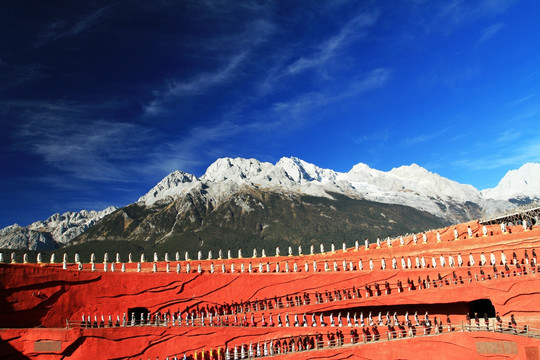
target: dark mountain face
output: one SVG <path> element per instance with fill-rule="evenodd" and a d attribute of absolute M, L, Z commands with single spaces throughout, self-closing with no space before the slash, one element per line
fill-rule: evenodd
<path fill-rule="evenodd" d="M 399 167 L 386 172 L 373 169 L 362 163 L 356 165 L 347 173 L 324 169 L 294 157 L 280 159 L 275 165 L 254 159 L 230 158 L 217 159 L 200 178 L 177 170 L 166 176 L 135 203 L 118 210 L 110 207 L 99 212 L 84 210 L 78 213 L 55 214 L 45 221 L 38 221 L 24 228 L 29 232 L 22 231 L 16 224 L 0 230 L 0 249 L 49 250 L 67 243 L 71 250 L 94 241 L 100 249 L 106 242 L 108 248 L 117 247 L 122 243 L 129 247 L 163 249 L 199 249 L 203 250 L 241 247 L 249 249 L 266 247 L 268 252 L 276 246 L 295 244 L 341 243 L 359 239 L 391 236 L 409 232 L 417 232 L 451 223 L 458 223 L 493 215 L 539 198 L 538 176 L 540 164 L 527 164 L 518 170 L 508 172 L 496 188 L 480 191 L 469 185 L 461 184 L 431 172 L 415 164 Z"/>
<path fill-rule="evenodd" d="M 217 206 L 205 200 L 204 193 L 190 194 L 169 203 L 159 203 L 149 208 L 138 202 L 125 207 L 104 218 L 84 233 L 73 240 L 71 244 L 62 249 L 71 252 L 77 251 L 83 255 L 94 252 L 98 255 L 106 251 L 112 252 L 119 248 L 162 253 L 166 251 L 170 253 L 189 251 L 193 255 L 200 250 L 206 255 L 210 249 L 216 254 L 222 248 L 225 254 L 229 248 L 236 257 L 237 249 L 242 249 L 244 255 L 251 256 L 253 249 L 266 250 L 267 255 L 274 255 L 276 246 L 280 246 L 283 252 L 291 245 L 295 251 L 300 244 L 308 252 L 311 244 L 318 246 L 322 242 L 328 250 L 333 242 L 339 249 L 344 241 L 350 248 L 357 239 L 362 243 L 366 237 L 375 242 L 377 237 L 384 238 L 446 226 L 445 221 L 433 215 L 405 206 L 379 203 L 365 200 L 354 199 L 332 192 L 333 199 L 302 195 L 292 195 L 245 188 Z"/>

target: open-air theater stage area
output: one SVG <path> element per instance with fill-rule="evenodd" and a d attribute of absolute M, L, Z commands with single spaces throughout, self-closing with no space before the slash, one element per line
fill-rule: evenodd
<path fill-rule="evenodd" d="M 74 259 L 59 259 L 51 265 L 50 260 L 6 259 L 0 266 L 0 359 L 88 359 L 235 359 L 265 357 L 296 359 L 403 358 L 473 359 L 478 358 L 539 359 L 540 313 L 540 278 L 535 249 L 540 249 L 540 227 L 532 220 L 525 227 L 516 220 L 504 229 L 500 226 L 503 219 L 475 221 L 432 231 L 365 244 L 363 239 L 352 245 L 327 249 L 322 254 L 318 245 L 299 256 L 298 249 L 281 249 L 281 255 L 246 254 L 229 258 L 228 253 L 185 260 L 184 254 L 151 257 L 142 262 L 138 253 L 128 262 L 126 253 L 121 260 L 110 254 L 107 262 L 76 263 Z"/>

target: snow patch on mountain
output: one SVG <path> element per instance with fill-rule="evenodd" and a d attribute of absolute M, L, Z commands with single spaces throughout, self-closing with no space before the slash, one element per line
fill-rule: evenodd
<path fill-rule="evenodd" d="M 293 182 L 298 183 L 316 182 L 322 184 L 331 184 L 335 182 L 337 178 L 337 173 L 332 170 L 321 168 L 294 157 L 288 158 L 281 158 L 275 166 L 276 169 L 282 169 L 289 177 Z"/>
<path fill-rule="evenodd" d="M 387 172 L 374 169 L 365 164 L 357 164 L 348 173 L 342 173 L 316 166 L 295 157 L 284 157 L 274 165 L 268 162 L 261 162 L 255 159 L 234 158 L 222 158 L 215 161 L 199 179 L 192 175 L 180 172 L 172 173 L 138 201 L 148 206 L 165 199 L 171 200 L 192 192 L 197 192 L 209 203 L 215 206 L 229 198 L 243 187 L 251 187 L 275 192 L 308 195 L 331 198 L 333 192 L 351 197 L 386 203 L 407 205 L 455 222 L 464 221 L 471 206 L 484 210 L 481 215 L 487 215 L 514 207 L 507 197 L 502 195 L 498 197 L 488 197 L 472 186 L 458 183 L 431 172 L 415 164 L 395 168 Z M 535 193 L 540 195 L 540 186 Z"/>
<path fill-rule="evenodd" d="M 15 249 L 27 249 L 41 251 L 47 251 L 56 249 L 59 245 L 53 239 L 51 234 L 46 232 L 41 232 L 29 229 L 25 227 L 21 227 L 17 224 L 12 225 L 0 230 L 0 248 L 17 250 Z"/>
<path fill-rule="evenodd" d="M 328 182 L 328 178 L 336 174 L 331 170 L 321 169 L 296 158 L 283 158 L 276 165 L 266 162 L 261 162 L 255 159 L 231 158 L 222 158 L 213 163 L 200 179 L 204 185 L 207 196 L 219 203 L 227 199 L 242 187 L 254 187 L 274 191 L 292 193 L 298 193 L 316 196 L 330 197 L 321 185 L 324 182 Z"/>
<path fill-rule="evenodd" d="M 531 199 L 540 199 L 540 163 L 527 163 L 516 170 L 510 170 L 500 181 L 496 187 L 484 190 L 480 193 L 486 198 L 501 200 L 526 198 Z"/>
<path fill-rule="evenodd" d="M 195 187 L 200 183 L 196 176 L 180 171 L 176 170 L 163 179 L 146 194 L 138 199 L 138 202 L 142 202 L 149 206 L 159 201 L 173 198 L 189 191 Z"/>
<path fill-rule="evenodd" d="M 51 250 L 57 248 L 59 244 L 64 244 L 68 242 L 85 231 L 99 220 L 115 211 L 116 207 L 112 206 L 100 211 L 91 211 L 83 210 L 79 212 L 67 212 L 63 214 L 56 213 L 48 218 L 47 220 L 35 222 L 25 227 L 21 227 L 16 224 L 12 225 L 0 230 L 0 248 L 39 250 Z"/>
<path fill-rule="evenodd" d="M 231 158 L 222 158 L 217 160 L 212 164 L 209 167 L 206 172 L 201 178 L 202 181 L 222 182 L 228 180 L 237 183 L 242 183 L 248 181 L 251 179 L 257 179 L 261 173 L 266 173 L 274 166 L 270 163 L 266 162 L 261 162 L 255 159 Z"/>
<path fill-rule="evenodd" d="M 92 211 L 83 210 L 76 212 L 67 212 L 63 214 L 56 213 L 44 221 L 38 221 L 31 224 L 26 228 L 42 232 L 47 232 L 51 234 L 56 242 L 63 244 L 68 242 L 85 231 L 88 228 L 95 224 L 99 220 L 115 211 L 118 208 L 111 206 L 103 210 L 99 211 L 90 210 Z"/>
<path fill-rule="evenodd" d="M 523 165 L 520 169 L 509 171 L 495 188 L 480 191 L 470 185 L 461 184 L 431 172 L 416 164 L 398 167 L 387 172 L 374 169 L 363 163 L 356 164 L 349 172 L 343 173 L 321 168 L 294 157 L 284 157 L 275 164 L 254 159 L 234 158 L 222 158 L 215 161 L 200 178 L 181 171 L 174 171 L 163 179 L 146 194 L 137 199 L 142 206 L 151 206 L 161 203 L 169 203 L 177 199 L 186 199 L 176 206 L 179 213 L 186 213 L 192 205 L 190 199 L 198 198 L 209 208 L 215 208 L 241 191 L 256 189 L 292 195 L 307 195 L 330 198 L 334 192 L 354 198 L 392 204 L 400 204 L 423 210 L 452 222 L 460 222 L 514 208 L 517 200 L 540 199 L 540 164 L 532 163 Z M 15 224 L 0 230 L 0 248 L 43 250 L 50 250 L 68 242 L 85 231 L 103 217 L 115 211 L 115 206 L 99 211 L 84 211 L 52 215 L 48 220 L 36 222 L 24 228 Z M 239 204 L 246 213 L 252 211 L 253 207 L 248 202 Z"/>

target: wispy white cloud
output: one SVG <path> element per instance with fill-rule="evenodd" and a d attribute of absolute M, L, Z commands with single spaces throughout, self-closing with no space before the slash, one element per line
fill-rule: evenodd
<path fill-rule="evenodd" d="M 349 79 L 339 90 L 323 89 L 316 91 L 306 92 L 286 101 L 281 101 L 273 102 L 269 108 L 260 111 L 253 115 L 255 121 L 253 124 L 256 129 L 262 129 L 272 131 L 278 128 L 282 131 L 295 130 L 309 122 L 315 121 L 318 117 L 313 114 L 326 106 L 359 96 L 367 92 L 384 86 L 392 78 L 392 70 L 387 68 L 378 68 L 357 77 Z"/>
<path fill-rule="evenodd" d="M 496 141 L 499 145 L 500 144 L 514 143 L 515 142 L 523 136 L 522 132 L 516 129 L 507 129 L 503 131 L 502 131 L 498 137 L 497 136 Z"/>
<path fill-rule="evenodd" d="M 365 35 L 365 34 L 362 30 L 375 24 L 378 17 L 378 13 L 364 13 L 347 22 L 338 33 L 323 43 L 317 51 L 309 56 L 303 57 L 297 60 L 288 67 L 288 71 L 293 74 L 295 74 L 309 69 L 318 68 L 325 65 L 331 60 L 337 56 L 342 48 L 349 44 L 354 40 Z"/>
<path fill-rule="evenodd" d="M 490 15 L 493 14 L 500 14 L 505 12 L 518 1 L 516 0 L 483 0 L 478 3 L 478 5 L 473 9 L 477 12 Z"/>
<path fill-rule="evenodd" d="M 537 94 L 536 93 L 532 93 L 510 102 L 509 105 L 510 107 L 514 107 L 518 105 L 520 105 L 527 102 L 531 99 L 537 96 Z"/>
<path fill-rule="evenodd" d="M 232 56 L 224 66 L 213 72 L 203 73 L 186 82 L 177 82 L 174 80 L 170 80 L 166 90 L 162 91 L 157 91 L 154 93 L 155 97 L 149 104 L 145 106 L 144 111 L 145 115 L 150 116 L 156 115 L 165 111 L 169 101 L 183 97 L 198 95 L 212 87 L 227 81 L 233 76 L 247 56 L 246 51 Z"/>
<path fill-rule="evenodd" d="M 146 128 L 133 123 L 117 122 L 101 118 L 95 118 L 91 115 L 93 106 L 70 103 L 23 102 L 19 103 L 12 102 L 8 105 L 12 107 L 24 106 L 25 110 L 21 114 L 16 132 L 12 135 L 17 139 L 17 146 L 43 159 L 44 163 L 73 177 L 79 179 L 97 181 L 128 181 L 137 167 L 134 163 L 140 157 L 144 157 L 144 146 L 146 141 L 150 141 L 154 135 Z"/>
<path fill-rule="evenodd" d="M 461 26 L 479 19 L 498 15 L 505 12 L 518 1 L 514 0 L 483 0 L 477 1 L 455 0 L 440 2 L 429 2 L 433 7 L 433 11 L 423 12 L 417 21 L 421 23 L 426 32 L 440 32 L 448 34 L 452 33 Z M 422 3 L 417 5 L 425 10 L 426 4 Z"/>
<path fill-rule="evenodd" d="M 496 146 L 491 147 L 481 155 L 473 155 L 469 154 L 460 157 L 453 161 L 452 165 L 460 168 L 464 168 L 478 171 L 502 168 L 517 168 L 528 162 L 540 162 L 540 136 L 523 136 L 513 138 L 510 136 Z"/>
<path fill-rule="evenodd" d="M 187 130 L 176 139 L 156 147 L 151 154 L 148 167 L 153 170 L 167 173 L 177 170 L 190 171 L 208 162 L 208 159 L 213 159 L 224 156 L 228 152 L 223 149 L 226 145 L 226 140 L 238 135 L 248 133 L 257 129 L 255 124 L 240 125 L 229 121 L 223 121 L 203 126 L 196 126 Z M 216 148 L 220 149 L 218 152 Z"/>
<path fill-rule="evenodd" d="M 38 34 L 38 38 L 35 44 L 36 48 L 63 38 L 70 37 L 74 37 L 83 33 L 96 26 L 103 20 L 109 9 L 110 9 L 117 4 L 113 3 L 100 8 L 77 19 L 71 21 L 65 20 L 59 20 L 49 24 Z"/>
<path fill-rule="evenodd" d="M 288 115 L 287 120 L 294 119 L 302 119 L 304 115 L 311 111 L 315 110 L 332 103 L 348 98 L 359 95 L 367 91 L 382 87 L 388 82 L 391 77 L 392 71 L 386 68 L 379 68 L 369 72 L 362 77 L 357 79 L 351 80 L 347 87 L 338 92 L 331 92 L 327 90 L 323 90 L 319 92 L 314 92 L 301 95 L 287 102 L 279 102 L 274 104 L 273 110 L 280 115 Z"/>
<path fill-rule="evenodd" d="M 445 127 L 438 130 L 428 133 L 424 133 L 416 136 L 410 137 L 405 138 L 403 142 L 405 146 L 415 146 L 432 140 L 437 138 L 441 136 L 450 130 L 450 128 L 449 127 Z"/>
<path fill-rule="evenodd" d="M 479 39 L 477 40 L 477 44 L 481 44 L 490 39 L 498 33 L 504 27 L 504 23 L 498 23 L 490 26 L 483 31 Z"/>
<path fill-rule="evenodd" d="M 175 100 L 181 100 L 185 97 L 201 95 L 217 86 L 231 82 L 236 76 L 242 73 L 243 67 L 249 60 L 253 50 L 266 40 L 275 30 L 274 24 L 264 18 L 259 18 L 250 22 L 242 33 L 226 34 L 208 40 L 202 44 L 197 44 L 197 50 L 211 53 L 210 57 L 215 57 L 217 66 L 213 69 L 194 75 L 189 80 L 180 81 L 173 79 L 167 79 L 165 88 L 154 91 L 152 100 L 143 107 L 144 116 L 155 116 L 166 112 Z M 231 54 L 216 58 L 215 52 L 219 49 L 223 49 L 225 43 L 227 48 L 231 50 Z"/>
<path fill-rule="evenodd" d="M 519 108 L 516 110 L 511 118 L 512 123 L 522 127 L 526 124 L 532 120 L 533 122 L 532 126 L 535 127 L 536 123 L 538 120 L 538 116 L 540 113 L 540 105 L 534 102 L 529 103 L 523 102 L 519 105 L 515 106 Z M 526 126 L 531 126 L 530 124 Z"/>
<path fill-rule="evenodd" d="M 459 24 L 483 17 L 493 15 L 504 13 L 517 1 L 515 0 L 483 0 L 477 1 L 453 0 L 444 3 L 440 16 L 450 18 L 454 23 Z"/>
<path fill-rule="evenodd" d="M 246 149 L 241 149 L 242 142 L 239 138 L 246 137 L 257 140 L 261 143 L 274 138 L 275 132 L 285 133 L 301 129 L 309 121 L 318 121 L 316 117 L 312 116 L 314 112 L 330 104 L 353 97 L 382 86 L 390 79 L 392 72 L 388 69 L 380 68 L 372 71 L 357 79 L 339 93 L 321 92 L 313 92 L 304 94 L 285 102 L 276 102 L 269 106 L 256 112 L 240 115 L 226 115 L 224 120 L 187 129 L 178 139 L 155 149 L 151 157 L 150 166 L 160 171 L 170 172 L 177 169 L 192 169 L 224 155 L 234 156 Z M 257 150 L 258 142 L 249 141 L 247 152 L 252 153 Z M 251 121 L 233 120 L 237 116 L 241 119 L 249 117 Z M 227 146 L 230 142 L 234 147 Z"/>
<path fill-rule="evenodd" d="M 324 41 L 314 46 L 304 43 L 301 38 L 291 40 L 282 47 L 276 49 L 271 55 L 271 60 L 266 67 L 263 75 L 256 85 L 255 89 L 258 96 L 265 96 L 278 91 L 290 81 L 294 81 L 294 77 L 311 70 L 323 75 L 325 80 L 329 79 L 328 73 L 347 66 L 342 55 L 347 53 L 348 48 L 358 40 L 367 37 L 368 29 L 378 21 L 379 14 L 376 10 L 371 12 L 363 12 L 355 16 L 350 20 L 341 25 L 338 30 Z M 340 7 L 337 3 L 333 2 L 327 7 Z"/>

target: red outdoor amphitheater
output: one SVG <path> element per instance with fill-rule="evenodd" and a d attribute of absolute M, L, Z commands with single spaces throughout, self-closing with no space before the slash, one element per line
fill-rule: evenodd
<path fill-rule="evenodd" d="M 185 259 L 185 254 L 158 254 L 142 263 L 140 254 L 115 258 L 112 253 L 104 262 L 78 263 L 73 259 L 39 259 L 35 262 L 5 257 L 0 265 L 0 359 L 243 359 L 264 357 L 280 359 L 423 359 L 428 358 L 451 359 L 539 359 L 540 313 L 539 306 L 540 286 L 537 253 L 540 249 L 540 228 L 533 217 L 523 223 L 502 218 L 468 223 L 366 244 L 362 238 L 352 246 L 343 244 L 327 249 L 283 249 L 277 257 L 268 248 L 265 254 L 245 254 L 241 257 L 224 253 Z M 518 214 L 524 220 L 528 214 Z"/>

